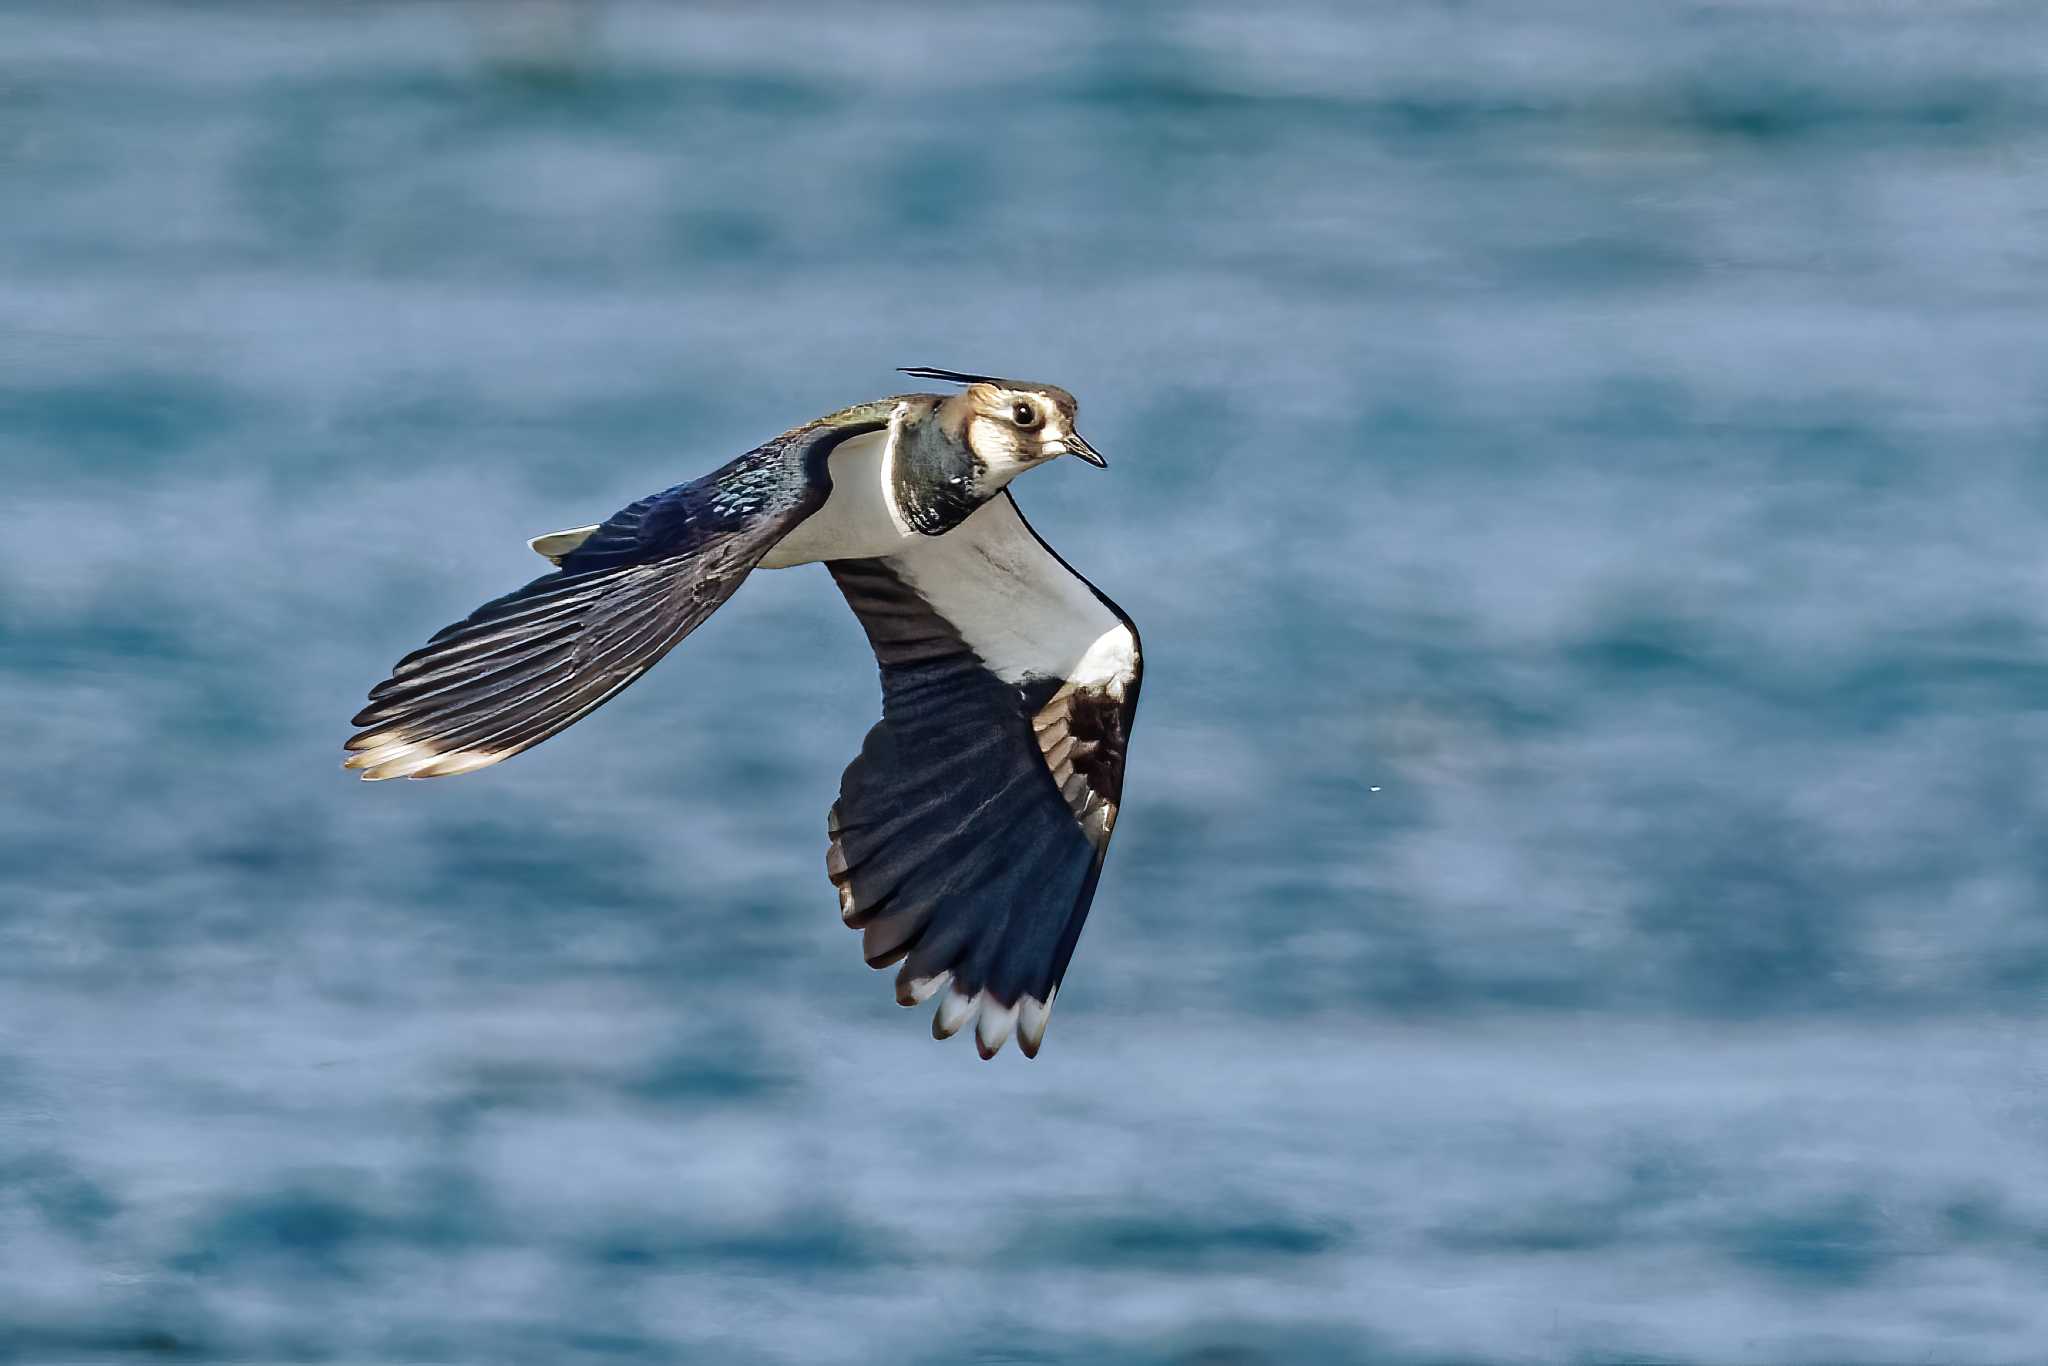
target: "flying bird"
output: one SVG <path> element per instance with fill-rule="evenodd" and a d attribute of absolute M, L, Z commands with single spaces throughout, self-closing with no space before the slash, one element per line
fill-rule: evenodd
<path fill-rule="evenodd" d="M 370 779 L 443 777 L 487 767 L 544 741 L 621 692 L 723 604 L 752 571 L 823 562 L 866 632 L 879 665 L 883 714 L 848 767 L 828 817 L 827 872 L 870 967 L 898 966 L 895 995 L 907 1007 L 938 997 L 932 1033 L 944 1039 L 972 1024 L 980 1056 L 992 1058 L 1014 1032 L 1023 1053 L 1035 1057 L 1095 890 L 1117 814 L 1142 665 L 1138 634 L 1129 617 L 1056 554 L 1025 521 L 1007 485 L 1020 473 L 1068 453 L 1099 468 L 1107 463 L 1075 430 L 1075 398 L 1059 387 L 918 367 L 904 374 L 965 386 L 948 395 L 914 392 L 855 405 L 796 427 L 701 478 L 636 501 L 603 522 L 543 535 L 529 544 L 558 568 L 479 608 L 400 660 L 355 718 L 345 766 Z"/>

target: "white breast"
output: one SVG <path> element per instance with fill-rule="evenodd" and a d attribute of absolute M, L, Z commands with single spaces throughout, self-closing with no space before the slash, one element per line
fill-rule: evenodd
<path fill-rule="evenodd" d="M 891 493 L 892 452 L 898 422 L 893 420 L 888 430 L 857 435 L 839 444 L 827 458 L 833 487 L 823 507 L 799 524 L 762 559 L 759 567 L 773 569 L 827 560 L 887 556 L 903 548 L 905 541 L 919 539 L 904 523 Z"/>

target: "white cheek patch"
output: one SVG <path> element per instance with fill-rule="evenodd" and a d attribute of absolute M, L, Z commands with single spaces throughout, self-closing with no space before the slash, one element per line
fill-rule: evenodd
<path fill-rule="evenodd" d="M 984 495 L 991 495 L 1005 487 L 1015 476 L 1039 462 L 1022 456 L 1017 451 L 1018 433 L 993 419 L 977 416 L 969 424 L 968 443 L 982 470 L 981 490 Z"/>

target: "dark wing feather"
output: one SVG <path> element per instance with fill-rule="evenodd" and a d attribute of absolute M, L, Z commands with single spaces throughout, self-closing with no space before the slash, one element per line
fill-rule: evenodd
<path fill-rule="evenodd" d="M 1132 667 L 1117 698 L 1050 677 L 1012 684 L 990 670 L 953 624 L 938 614 L 886 560 L 839 561 L 828 566 L 873 643 L 881 670 L 884 714 L 847 770 L 830 821 L 829 869 L 847 925 L 862 930 L 864 957 L 876 968 L 898 964 L 897 999 L 910 1006 L 944 991 L 933 1028 L 941 1038 L 973 1021 L 984 1058 L 1000 1048 L 1014 1024 L 1023 1051 L 1035 1057 L 1050 1009 L 1088 913 L 1120 801 L 1125 744 L 1137 697 L 1138 661 L 1133 633 Z"/>
<path fill-rule="evenodd" d="M 893 400 L 853 408 L 787 433 L 705 477 L 635 502 L 609 519 L 560 561 L 560 569 L 484 605 L 400 660 L 352 723 L 363 728 L 347 742 L 347 765 L 370 779 L 441 776 L 470 771 L 518 754 L 570 725 L 629 685 L 714 612 L 783 535 L 822 505 L 830 489 L 825 457 L 847 437 L 886 426 Z"/>

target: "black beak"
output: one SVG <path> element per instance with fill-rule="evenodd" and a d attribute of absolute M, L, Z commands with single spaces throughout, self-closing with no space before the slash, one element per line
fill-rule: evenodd
<path fill-rule="evenodd" d="M 1072 454 L 1098 468 L 1106 468 L 1108 461 L 1077 433 L 1070 432 L 1064 441 L 1067 453 Z"/>

